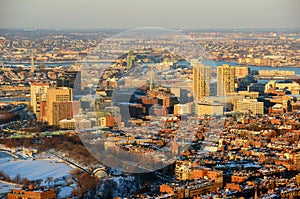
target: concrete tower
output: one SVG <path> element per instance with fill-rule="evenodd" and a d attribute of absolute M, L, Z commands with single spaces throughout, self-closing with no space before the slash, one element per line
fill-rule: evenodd
<path fill-rule="evenodd" d="M 43 120 L 41 112 L 43 112 L 41 104 L 46 101 L 46 94 L 49 87 L 49 83 L 32 83 L 30 89 L 30 106 L 31 106 L 34 113 L 36 114 L 37 120 Z"/>
<path fill-rule="evenodd" d="M 227 64 L 222 65 L 224 66 L 218 66 L 217 69 L 217 92 L 218 96 L 225 96 L 230 93 L 234 93 L 235 85 L 234 86 L 235 72 L 235 67 L 231 67 Z"/>
<path fill-rule="evenodd" d="M 210 83 L 211 71 L 211 67 L 205 65 L 197 61 L 194 61 L 191 63 L 193 67 L 193 84 L 194 100 L 197 101 L 201 100 L 206 96 L 210 96 Z"/>
<path fill-rule="evenodd" d="M 31 58 L 31 67 L 30 72 L 33 73 L 34 73 L 35 68 L 34 65 L 34 56 L 32 53 Z"/>

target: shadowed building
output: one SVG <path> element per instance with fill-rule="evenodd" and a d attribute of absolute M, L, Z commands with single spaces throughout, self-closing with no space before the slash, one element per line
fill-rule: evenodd
<path fill-rule="evenodd" d="M 71 70 L 67 71 L 65 71 L 63 75 L 56 80 L 57 82 L 57 87 L 65 87 L 72 88 L 74 93 L 75 94 L 76 94 L 80 93 L 81 89 L 81 71 Z"/>

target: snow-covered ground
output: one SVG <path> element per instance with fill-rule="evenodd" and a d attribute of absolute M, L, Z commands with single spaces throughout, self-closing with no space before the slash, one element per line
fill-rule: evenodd
<path fill-rule="evenodd" d="M 23 178 L 27 178 L 30 180 L 35 180 L 40 179 L 45 180 L 49 177 L 53 178 L 54 179 L 59 178 L 70 175 L 69 173 L 72 169 L 71 167 L 57 159 L 43 160 L 21 160 L 15 161 L 10 158 L 0 158 L 0 170 L 1 170 L 6 174 L 7 174 L 12 178 L 16 176 L 18 174 Z"/>
<path fill-rule="evenodd" d="M 0 183 L 0 197 L 1 199 L 1 195 L 5 194 L 11 191 L 11 189 L 15 188 L 19 188 L 19 186 L 17 186 L 11 183 L 1 182 Z"/>
<path fill-rule="evenodd" d="M 58 193 L 58 198 L 65 198 L 69 196 L 70 196 L 71 193 L 74 187 L 70 186 L 66 186 L 61 188 L 60 187 L 59 195 Z"/>
<path fill-rule="evenodd" d="M 56 158 L 37 160 L 28 159 L 24 160 L 19 160 L 15 161 L 9 153 L 5 152 L 0 152 L 0 171 L 2 171 L 6 174 L 13 178 L 18 174 L 23 178 L 27 178 L 30 180 L 39 180 L 37 179 L 43 180 L 42 184 L 46 185 L 51 184 L 52 186 L 55 180 L 55 185 L 59 185 L 60 190 L 57 198 L 65 198 L 70 195 L 73 188 L 72 186 L 64 186 L 65 182 L 62 177 L 66 177 L 70 176 L 69 172 L 73 169 L 61 160 Z M 6 193 L 10 192 L 12 188 L 18 187 L 10 183 L 0 182 L 0 198 L 6 194 Z M 53 178 L 51 183 L 45 181 L 49 177 Z"/>
<path fill-rule="evenodd" d="M 141 185 L 135 182 L 135 177 L 133 176 L 127 175 L 129 176 L 121 176 L 108 178 L 101 186 L 99 190 L 100 191 L 106 195 L 109 191 L 112 197 L 125 197 L 132 192 L 133 192 L 141 188 Z M 107 183 L 110 184 L 107 186 L 111 188 L 107 189 L 106 190 Z"/>

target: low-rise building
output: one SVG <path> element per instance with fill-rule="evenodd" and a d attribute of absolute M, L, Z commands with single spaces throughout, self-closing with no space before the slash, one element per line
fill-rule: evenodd
<path fill-rule="evenodd" d="M 34 190 L 30 191 L 25 190 L 13 189 L 12 192 L 7 194 L 7 198 L 10 199 L 21 199 L 19 198 L 26 199 L 32 198 L 37 199 L 55 199 L 57 198 L 56 193 L 52 190 L 44 190 L 46 191 L 38 190 Z"/>
<path fill-rule="evenodd" d="M 201 102 L 197 102 L 196 107 L 196 112 L 198 116 L 209 115 L 223 115 L 224 111 L 224 106 L 221 104 L 217 103 Z"/>
<path fill-rule="evenodd" d="M 259 102 L 255 99 L 242 99 L 244 100 L 237 101 L 236 107 L 234 109 L 235 112 L 249 113 L 251 113 L 255 115 L 260 114 L 260 115 L 264 114 L 264 104 L 263 102 Z"/>

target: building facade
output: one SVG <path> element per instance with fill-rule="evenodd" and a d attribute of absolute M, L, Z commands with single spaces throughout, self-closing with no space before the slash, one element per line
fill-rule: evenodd
<path fill-rule="evenodd" d="M 47 94 L 46 116 L 46 119 L 50 126 L 51 125 L 58 125 L 60 120 L 64 119 L 68 119 L 67 118 L 63 118 L 57 115 L 58 114 L 57 111 L 59 111 L 56 105 L 60 103 L 58 102 L 71 102 L 72 100 L 72 89 L 64 87 L 59 87 L 61 88 L 52 88 L 48 89 Z M 68 107 L 70 110 L 68 112 L 72 111 L 72 106 L 68 106 Z"/>
<path fill-rule="evenodd" d="M 21 199 L 19 198 L 26 199 L 32 198 L 37 199 L 55 199 L 57 198 L 56 194 L 53 190 L 37 191 L 30 191 L 15 189 L 14 190 L 13 188 L 12 193 L 8 193 L 7 196 L 8 199 Z"/>
<path fill-rule="evenodd" d="M 210 96 L 210 81 L 211 71 L 211 67 L 205 65 L 199 62 L 192 62 L 193 70 L 193 86 L 194 100 L 197 101 L 201 100 L 202 98 L 206 96 Z"/>
<path fill-rule="evenodd" d="M 264 103 L 262 102 L 258 102 L 257 99 L 242 99 L 244 100 L 237 101 L 236 106 L 234 109 L 235 112 L 241 112 L 246 114 L 250 113 L 256 115 L 256 114 L 260 114 L 260 115 L 264 114 Z"/>
<path fill-rule="evenodd" d="M 217 92 L 218 96 L 225 96 L 229 94 L 230 93 L 234 93 L 235 85 L 235 67 L 231 67 L 227 64 L 222 65 L 224 66 L 218 66 L 217 69 L 217 82 L 218 80 L 217 87 Z"/>
<path fill-rule="evenodd" d="M 41 107 L 41 103 L 46 101 L 46 94 L 49 87 L 49 83 L 32 83 L 30 87 L 30 106 L 31 106 L 33 111 L 36 115 L 37 120 L 43 120 L 43 118 L 41 112 L 42 112 Z"/>

